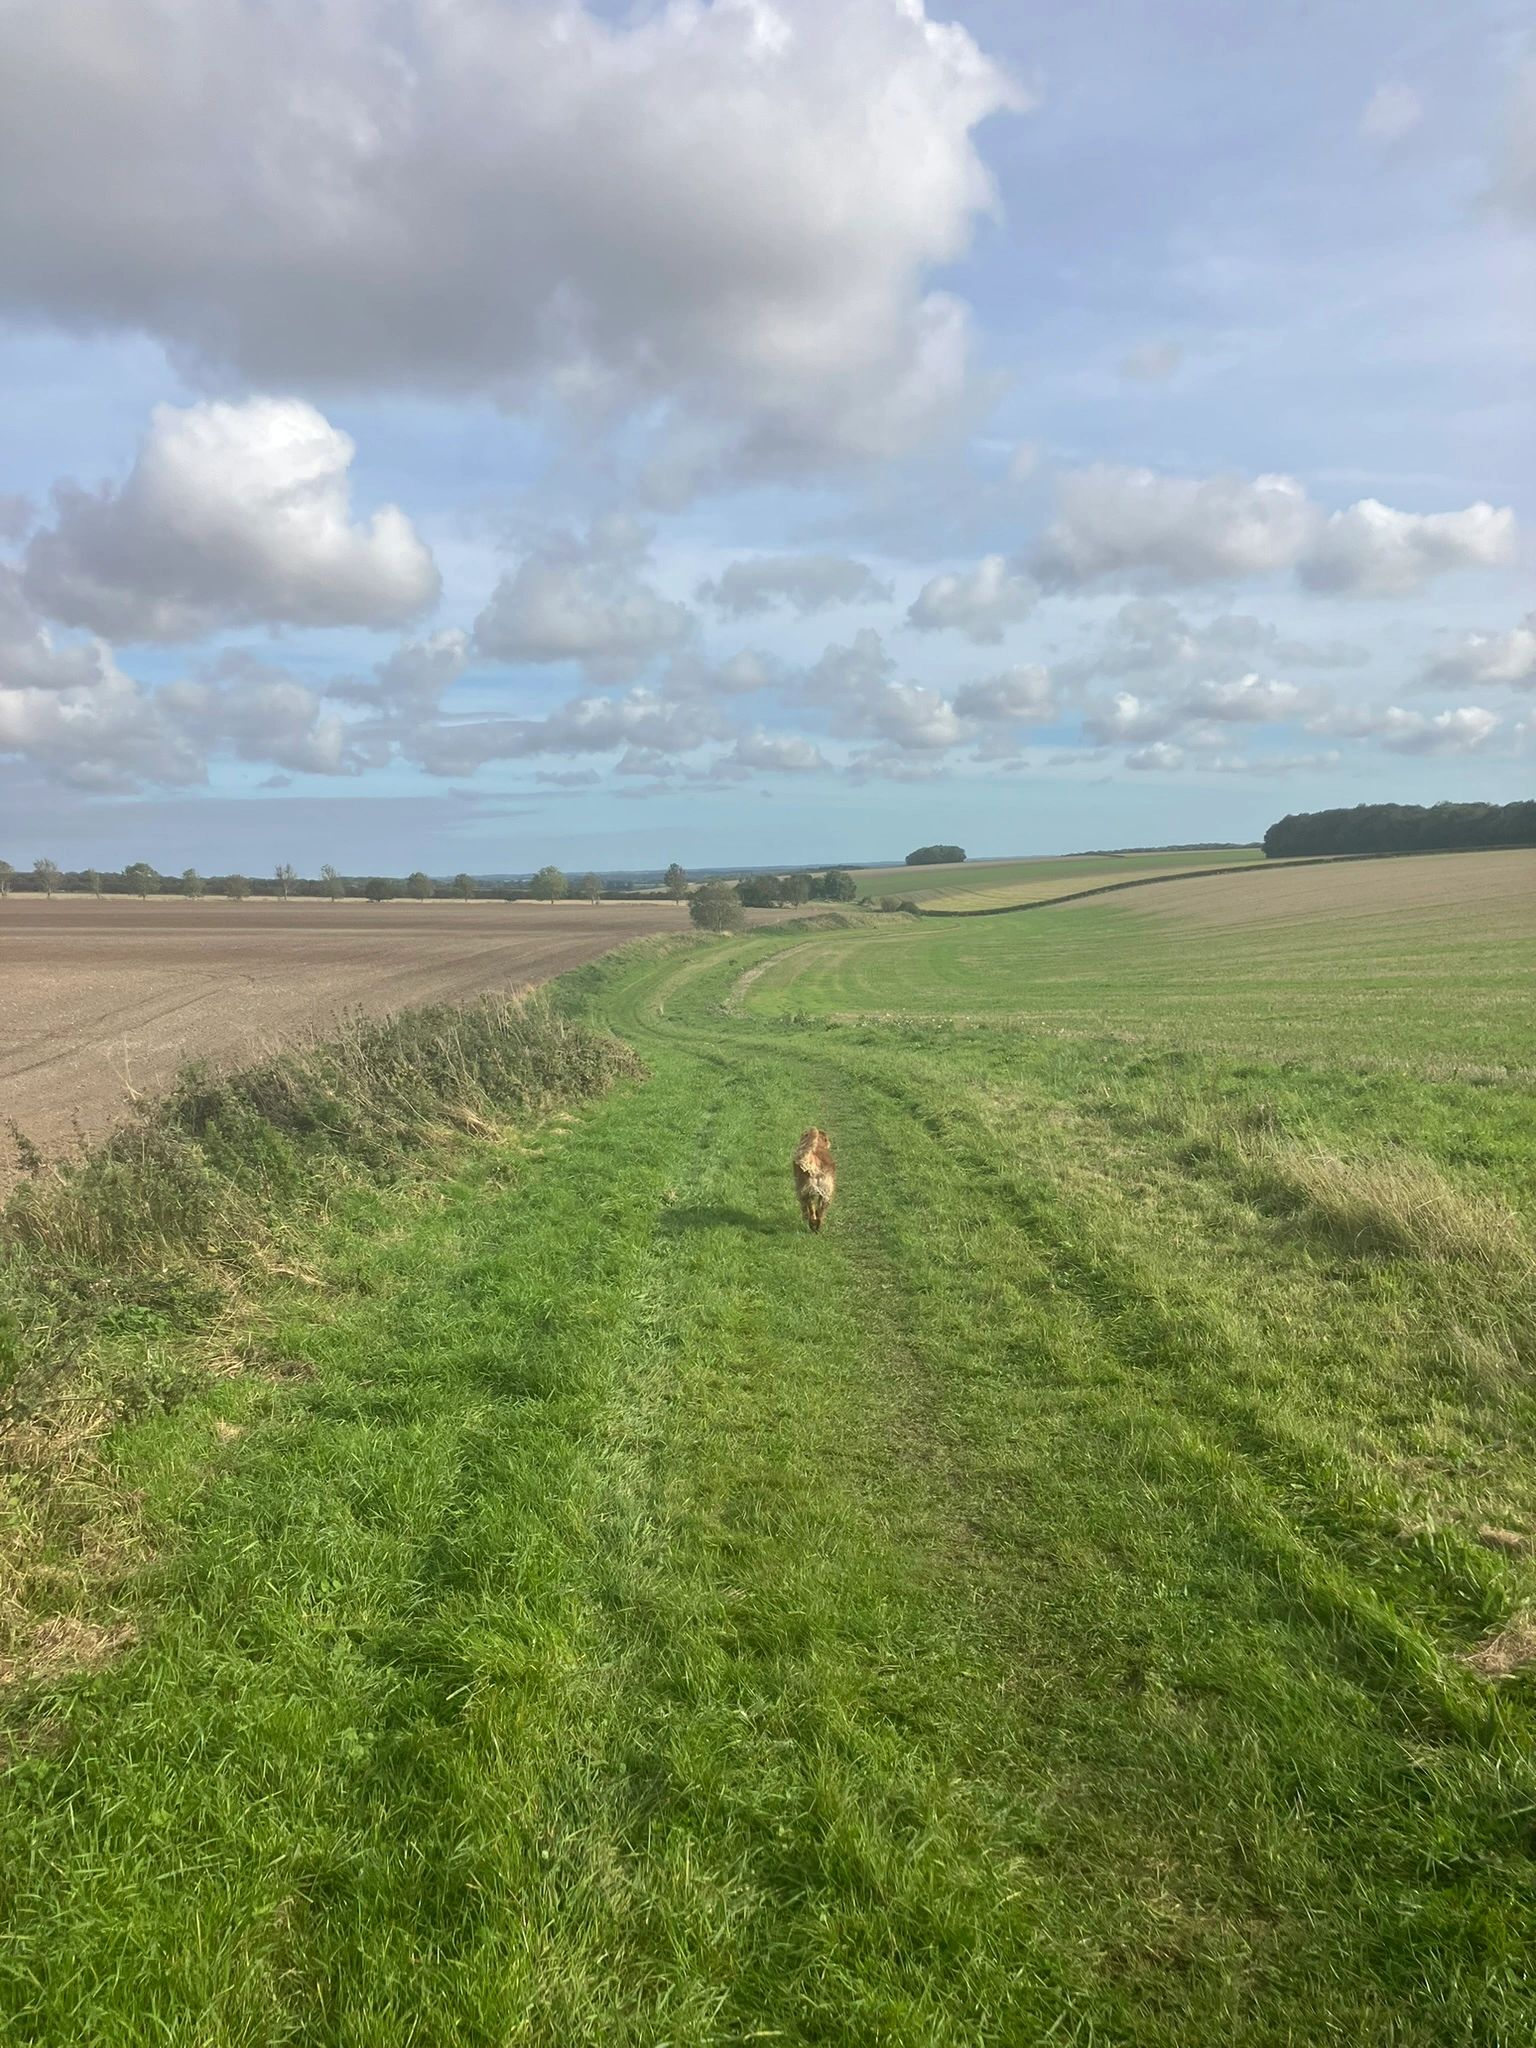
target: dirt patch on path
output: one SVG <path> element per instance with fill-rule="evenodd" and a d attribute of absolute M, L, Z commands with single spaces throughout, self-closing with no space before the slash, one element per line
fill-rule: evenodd
<path fill-rule="evenodd" d="M 663 903 L 592 905 L 292 902 L 11 896 L 0 901 L 0 1126 L 13 1121 L 46 1156 L 58 1156 L 80 1135 L 96 1138 L 125 1114 L 134 1095 L 158 1093 L 188 1056 L 240 1062 L 357 1009 L 373 1014 L 540 983 L 632 938 L 689 928 L 686 909 Z M 0 1196 L 14 1179 L 18 1160 L 0 1132 Z"/>

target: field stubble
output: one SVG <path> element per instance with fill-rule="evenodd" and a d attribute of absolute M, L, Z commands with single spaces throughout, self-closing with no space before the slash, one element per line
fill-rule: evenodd
<path fill-rule="evenodd" d="M 578 905 L 251 900 L 10 897 L 0 902 L 0 1194 L 15 1177 L 17 1161 L 2 1128 L 12 1122 L 49 1158 L 105 1131 L 124 1116 L 135 1097 L 155 1097 L 186 1058 L 247 1063 L 302 1035 L 323 1032 L 347 1012 L 376 1015 L 540 983 L 632 937 L 678 929 L 686 915 L 672 904 Z"/>

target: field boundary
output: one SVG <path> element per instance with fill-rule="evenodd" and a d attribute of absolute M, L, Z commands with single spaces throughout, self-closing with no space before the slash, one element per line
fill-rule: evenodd
<path fill-rule="evenodd" d="M 945 910 L 917 904 L 917 916 L 955 919 L 989 917 L 1035 911 L 1106 894 L 1188 880 L 1203 880 L 1226 875 L 1289 871 L 1313 865 L 1341 865 L 1372 861 L 1451 857 L 1468 854 L 1531 850 L 1518 846 L 1494 846 L 1392 850 L 1370 853 L 1301 856 L 1273 861 L 1267 859 L 1215 868 L 1181 870 L 1123 880 L 1016 904 L 970 909 Z"/>

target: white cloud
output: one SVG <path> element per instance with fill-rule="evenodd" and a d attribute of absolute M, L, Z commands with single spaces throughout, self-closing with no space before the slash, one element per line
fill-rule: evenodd
<path fill-rule="evenodd" d="M 1175 729 L 1178 723 L 1177 714 L 1170 706 L 1148 701 L 1131 692 L 1117 692 L 1109 704 L 1090 707 L 1084 718 L 1084 729 L 1093 741 L 1105 744 L 1160 738 Z"/>
<path fill-rule="evenodd" d="M 895 668 L 879 634 L 865 627 L 850 644 L 829 646 L 807 678 L 805 693 L 811 703 L 829 712 L 835 730 L 845 736 L 872 736 L 901 751 L 941 751 L 965 736 L 965 724 L 941 692 L 923 686 L 894 680 Z"/>
<path fill-rule="evenodd" d="M 1479 502 L 1458 512 L 1423 515 L 1402 513 L 1369 498 L 1330 516 L 1299 567 L 1303 583 L 1318 591 L 1364 596 L 1404 596 L 1420 590 L 1436 573 L 1457 568 L 1502 566 L 1513 559 L 1515 524 L 1513 511 Z"/>
<path fill-rule="evenodd" d="M 745 771 L 762 771 L 780 773 L 808 773 L 827 768 L 828 764 L 818 748 L 808 739 L 791 735 L 771 735 L 757 729 L 740 737 L 723 761 Z"/>
<path fill-rule="evenodd" d="M 1361 113 L 1359 126 L 1362 137 L 1374 143 L 1390 145 L 1400 141 L 1418 125 L 1424 113 L 1421 97 L 1414 89 L 1399 81 L 1387 81 L 1374 91 Z"/>
<path fill-rule="evenodd" d="M 202 678 L 173 681 L 160 689 L 154 699 L 157 711 L 202 754 L 228 753 L 240 760 L 271 765 L 297 773 L 327 775 L 357 774 L 369 763 L 356 731 L 338 717 L 324 712 L 318 695 L 286 673 L 249 656 L 225 656 Z"/>
<path fill-rule="evenodd" d="M 718 577 L 699 586 L 697 597 L 730 617 L 754 616 L 783 606 L 802 616 L 833 607 L 889 600 L 892 590 L 863 563 L 847 557 L 827 554 L 760 556 L 730 563 Z"/>
<path fill-rule="evenodd" d="M 754 421 L 808 445 L 883 445 L 951 399 L 964 375 L 964 310 L 927 285 L 929 272 L 958 258 L 994 192 L 972 140 L 978 122 L 1024 100 L 960 25 L 928 20 L 920 0 L 734 0 L 622 10 L 571 0 L 466 7 L 433 0 L 356 0 L 322 9 L 290 0 L 87 0 L 63 9 L 38 2 L 0 8 L 0 309 L 89 329 L 141 331 L 261 383 L 488 391 L 515 399 L 542 378 L 580 407 L 643 404 L 677 393 L 705 412 Z"/>
<path fill-rule="evenodd" d="M 498 585 L 474 625 L 475 645 L 482 654 L 498 659 L 531 663 L 580 661 L 595 674 L 621 675 L 678 646 L 692 630 L 693 616 L 687 606 L 664 598 L 641 574 L 648 557 L 650 533 L 624 517 L 596 520 L 586 537 L 564 532 L 546 535 Z"/>
<path fill-rule="evenodd" d="M 1205 681 L 1194 684 L 1180 696 L 1180 710 L 1187 715 L 1227 722 L 1283 722 L 1306 710 L 1313 700 L 1309 694 L 1294 684 L 1250 673 L 1229 681 Z"/>
<path fill-rule="evenodd" d="M 1431 715 L 1393 705 L 1384 708 L 1335 712 L 1310 722 L 1308 730 L 1335 736 L 1374 741 L 1394 751 L 1418 755 L 1444 755 L 1474 752 L 1483 745 L 1501 724 L 1497 714 L 1477 706 L 1453 707 Z"/>
<path fill-rule="evenodd" d="M 1157 741 L 1133 751 L 1126 756 L 1126 766 L 1136 771 L 1173 772 L 1186 766 L 1189 758 L 1184 749 L 1177 745 L 1164 741 Z"/>
<path fill-rule="evenodd" d="M 402 642 L 375 668 L 371 681 L 343 676 L 327 684 L 326 695 L 338 700 L 372 706 L 412 718 L 435 714 L 445 691 L 463 674 L 469 655 L 469 638 L 461 629 L 445 627 L 422 639 Z"/>
<path fill-rule="evenodd" d="M 1312 590 L 1360 596 L 1401 596 L 1414 593 L 1438 573 L 1458 568 L 1499 566 L 1513 559 L 1514 512 L 1479 502 L 1459 511 L 1429 514 L 1403 513 L 1369 498 L 1326 517 L 1294 478 L 1279 475 L 1191 478 L 1100 464 L 1061 477 L 1056 517 L 1045 535 L 1038 567 L 1043 581 L 1056 588 L 1149 578 L 1174 585 L 1230 580 L 1290 569 Z"/>
<path fill-rule="evenodd" d="M 1047 723 L 1057 716 L 1049 672 L 1039 665 L 1027 665 L 1013 668 L 991 678 L 963 685 L 955 694 L 954 709 L 961 717 L 987 724 L 1020 722 Z"/>
<path fill-rule="evenodd" d="M 1360 666 L 1368 660 L 1367 649 L 1351 643 L 1305 641 L 1283 634 L 1274 625 L 1247 614 L 1222 613 L 1203 620 L 1192 620 L 1166 599 L 1144 598 L 1125 602 L 1109 623 L 1102 643 L 1091 656 L 1061 664 L 1062 674 L 1075 681 L 1101 676 L 1160 674 L 1175 682 L 1196 670 L 1204 676 L 1247 672 L 1257 658 L 1292 667 L 1336 669 Z"/>
<path fill-rule="evenodd" d="M 1498 685 L 1521 688 L 1536 687 L 1536 612 L 1532 612 L 1522 624 L 1502 633 L 1466 632 L 1426 668 L 1425 680 L 1467 687 Z"/>
<path fill-rule="evenodd" d="M 1268 475 L 1251 480 L 1232 475 L 1197 478 L 1161 475 L 1150 470 L 1097 464 L 1059 478 L 1057 514 L 1043 541 L 1041 577 L 1058 588 L 1148 572 L 1180 584 L 1243 577 L 1289 567 L 1297 560 L 1313 531 L 1316 515 L 1301 484 L 1288 476 Z"/>
<path fill-rule="evenodd" d="M 161 713 L 154 695 L 126 676 L 107 658 L 98 677 L 62 688 L 0 687 L 0 757 L 16 757 L 32 771 L 78 788 L 105 793 L 126 792 L 147 784 L 184 785 L 203 780 L 206 766 L 200 754 Z"/>
<path fill-rule="evenodd" d="M 462 775 L 489 761 L 551 755 L 582 756 L 636 748 L 671 754 L 684 753 L 727 735 L 724 723 L 712 707 L 701 700 L 671 700 L 652 690 L 634 689 L 619 697 L 585 696 L 574 698 L 542 718 L 489 718 L 424 726 L 406 736 L 402 743 L 408 755 L 434 775 Z"/>
<path fill-rule="evenodd" d="M 257 622 L 326 626 L 399 624 L 436 602 L 440 585 L 433 558 L 399 508 L 384 505 L 364 524 L 352 520 L 348 476 L 355 444 L 312 407 L 296 400 L 256 398 L 237 404 L 203 402 L 184 409 L 158 406 L 126 482 L 96 493 L 60 486 L 53 524 L 34 534 L 25 553 L 24 586 L 29 600 L 50 616 L 121 639 L 168 641 L 192 638 L 223 625 Z"/>
<path fill-rule="evenodd" d="M 927 581 L 908 611 L 909 624 L 921 631 L 955 630 L 976 644 L 996 644 L 1002 640 L 1008 627 L 1029 615 L 1039 594 L 1032 580 L 1009 565 L 1003 555 L 987 555 L 970 572 L 941 574 Z"/>

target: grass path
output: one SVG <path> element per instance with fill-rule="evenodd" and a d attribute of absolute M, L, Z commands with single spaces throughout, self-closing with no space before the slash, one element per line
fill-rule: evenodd
<path fill-rule="evenodd" d="M 383 2048 L 412 2044 L 1000 2043 L 1514 2043 L 1528 2037 L 1533 1756 L 1525 1692 L 1491 1693 L 1453 1660 L 1507 1611 L 1519 1568 L 1452 1535 L 1406 1545 L 1383 1445 L 1413 1437 L 1419 1393 L 1357 1343 L 1372 1305 L 1299 1250 L 1272 1275 L 1254 1260 L 1259 1222 L 1206 1181 L 1167 1174 L 1121 1130 L 1059 1113 L 1060 1073 L 989 1067 L 985 1090 L 943 1039 L 787 1028 L 742 1008 L 741 976 L 787 942 L 777 937 L 591 971 L 589 1000 L 644 1052 L 654 1076 L 520 1148 L 485 1151 L 443 1188 L 360 1197 L 315 1256 L 327 1285 L 275 1300 L 267 1349 L 313 1377 L 235 1382 L 126 1435 L 119 1456 L 165 1530 L 162 1563 L 136 1584 L 142 1647 L 39 1707 L 6 1782 L 0 2002 L 14 2042 Z M 812 1119 L 832 1129 L 846 1188 L 823 1239 L 801 1230 L 786 1187 L 789 1142 Z M 1441 1377 L 1421 1390 L 1444 1449 L 1496 1396 Z"/>

